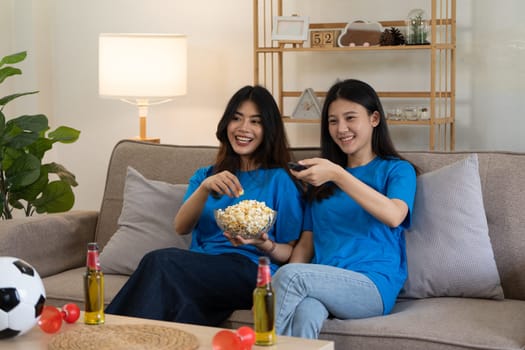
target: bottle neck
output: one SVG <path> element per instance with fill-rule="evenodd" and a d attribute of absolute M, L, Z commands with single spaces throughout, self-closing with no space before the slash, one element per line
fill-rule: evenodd
<path fill-rule="evenodd" d="M 87 255 L 87 261 L 86 265 L 89 270 L 99 271 L 101 270 L 100 266 L 99 255 L 98 250 L 88 250 Z"/>
<path fill-rule="evenodd" d="M 271 283 L 271 279 L 270 266 L 268 265 L 259 265 L 258 268 L 257 283 L 257 287 L 263 287 L 270 284 Z"/>

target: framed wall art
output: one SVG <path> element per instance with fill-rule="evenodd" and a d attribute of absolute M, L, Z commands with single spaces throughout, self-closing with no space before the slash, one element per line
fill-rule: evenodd
<path fill-rule="evenodd" d="M 273 21 L 272 40 L 281 41 L 305 41 L 308 39 L 309 17 L 293 16 L 274 16 Z"/>

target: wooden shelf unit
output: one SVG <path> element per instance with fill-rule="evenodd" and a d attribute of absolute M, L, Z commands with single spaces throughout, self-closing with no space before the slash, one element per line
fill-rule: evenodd
<path fill-rule="evenodd" d="M 269 89 L 275 97 L 281 110 L 285 123 L 319 123 L 318 120 L 294 119 L 284 115 L 284 102 L 286 98 L 298 98 L 304 90 L 292 91 L 284 89 L 283 73 L 285 69 L 282 56 L 302 52 L 312 52 L 318 54 L 333 52 L 353 53 L 367 51 L 380 51 L 388 61 L 388 52 L 413 51 L 424 51 L 429 53 L 429 85 L 426 91 L 377 91 L 381 98 L 396 98 L 425 99 L 429 101 L 429 120 L 387 120 L 390 125 L 419 125 L 428 127 L 428 144 L 430 150 L 455 150 L 455 98 L 456 72 L 456 0 L 423 0 L 430 2 L 429 35 L 430 45 L 421 45 L 334 47 L 313 48 L 303 45 L 302 47 L 281 45 L 276 41 L 271 40 L 273 16 L 283 16 L 283 0 L 253 0 L 254 83 L 263 85 Z M 309 30 L 328 28 L 343 30 L 347 23 L 335 22 L 337 23 L 310 23 Z M 405 28 L 405 20 L 378 21 L 385 28 L 395 27 Z M 315 91 L 316 96 L 322 97 L 326 96 L 326 91 Z M 347 0 L 350 8 L 352 0 Z"/>

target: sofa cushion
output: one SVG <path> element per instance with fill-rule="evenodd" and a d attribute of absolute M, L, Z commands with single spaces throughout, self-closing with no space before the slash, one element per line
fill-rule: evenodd
<path fill-rule="evenodd" d="M 478 167 L 478 159 L 475 153 L 464 159 L 418 177 L 416 194 L 413 213 L 413 223 L 410 229 L 405 232 L 406 236 L 408 267 L 408 278 L 400 294 L 400 298 L 419 298 L 448 296 L 503 299 L 503 292 L 488 232 L 488 227 L 484 209 Z"/>
<path fill-rule="evenodd" d="M 69 269 L 79 266 L 85 266 L 87 243 L 94 240 L 93 235 L 98 216 L 98 212 L 81 210 L 62 213 L 39 215 L 0 221 L 0 256 L 14 256 L 27 261 L 36 269 L 42 278 Z"/>
<path fill-rule="evenodd" d="M 522 329 L 525 322 L 525 302 L 507 299 L 502 301 L 470 298 L 448 298 L 444 297 L 401 301 L 396 304 L 390 315 L 350 320 L 330 319 L 325 321 L 319 338 L 335 341 L 335 349 L 349 349 L 428 350 L 477 349 L 491 350 L 522 349 L 525 344 L 525 334 Z M 245 325 L 253 327 L 253 316 L 250 310 L 236 310 L 222 326 L 235 329 Z"/>
<path fill-rule="evenodd" d="M 86 268 L 81 266 L 80 268 L 72 269 L 44 278 L 43 281 L 46 293 L 46 304 L 61 307 L 66 303 L 71 302 L 75 302 L 82 309 L 84 309 L 84 299 L 83 278 Z M 104 302 L 107 306 L 120 290 L 130 276 L 124 275 L 104 274 Z"/>
<path fill-rule="evenodd" d="M 124 190 L 122 211 L 118 221 L 118 229 L 103 249 L 100 256 L 101 268 L 106 273 L 113 273 L 130 274 L 135 270 L 143 256 L 148 252 L 159 248 L 174 247 L 187 248 L 191 240 L 191 235 L 181 236 L 177 235 L 174 231 L 172 223 L 176 213 L 180 207 L 187 188 L 187 184 L 170 184 L 165 182 L 147 179 L 132 167 L 128 167 Z"/>
<path fill-rule="evenodd" d="M 96 240 L 102 249 L 118 229 L 118 219 L 122 211 L 124 187 L 127 174 L 127 167 L 131 166 L 148 179 L 167 182 L 173 184 L 186 184 L 194 173 L 196 169 L 213 163 L 216 157 L 218 149 L 216 146 L 181 146 L 166 144 L 158 144 L 127 139 L 119 141 L 112 152 L 107 172 L 105 187 L 96 228 Z"/>

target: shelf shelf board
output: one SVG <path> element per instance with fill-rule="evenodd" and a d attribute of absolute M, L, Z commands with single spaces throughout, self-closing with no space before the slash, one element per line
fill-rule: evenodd
<path fill-rule="evenodd" d="M 348 23 L 346 22 L 329 22 L 325 23 L 309 23 L 309 29 L 344 29 Z M 406 20 L 389 20 L 387 21 L 378 21 L 383 28 L 394 27 L 406 27 Z M 436 23 L 438 26 L 445 25 L 451 25 L 455 23 L 454 19 L 446 18 L 441 19 L 436 19 Z M 430 19 L 429 27 L 432 25 L 432 20 Z"/>
<path fill-rule="evenodd" d="M 256 53 L 263 53 L 296 52 L 337 52 L 360 51 L 384 51 L 407 50 L 430 50 L 433 46 L 429 44 L 427 45 L 408 45 L 386 46 L 381 46 L 377 45 L 371 46 L 339 47 L 330 47 L 332 48 L 324 47 L 315 48 L 309 47 L 259 47 L 255 48 Z M 441 46 L 446 44 L 435 44 L 436 48 L 446 48 Z"/>
<path fill-rule="evenodd" d="M 388 98 L 430 98 L 433 94 L 429 91 L 377 91 L 379 97 Z M 284 91 L 283 89 L 282 94 L 283 97 L 300 97 L 303 92 L 301 91 Z M 447 91 L 441 92 L 435 92 L 435 98 L 449 98 L 452 96 L 451 92 Z M 326 91 L 315 91 L 316 97 L 325 97 L 327 93 Z"/>
<path fill-rule="evenodd" d="M 431 125 L 431 119 L 424 120 L 387 120 L 388 125 L 421 125 L 425 126 Z M 292 118 L 288 116 L 283 116 L 283 123 L 308 124 L 319 124 L 321 119 L 300 119 Z M 449 117 L 442 118 L 434 118 L 434 124 L 448 124 L 453 123 L 453 118 Z"/>
<path fill-rule="evenodd" d="M 456 48 L 456 45 L 449 43 L 435 43 L 437 44 L 414 45 L 407 45 L 385 46 L 376 45 L 370 46 L 357 46 L 351 47 L 347 46 L 343 47 L 270 47 L 256 47 L 254 51 L 258 54 L 271 53 L 301 52 L 337 52 L 360 51 L 423 51 L 428 51 L 433 48 L 437 50 L 452 50 Z"/>
<path fill-rule="evenodd" d="M 284 123 L 289 123 L 308 124 L 318 124 L 320 123 L 320 119 L 300 119 L 292 118 L 288 116 L 283 116 L 282 118 Z"/>

